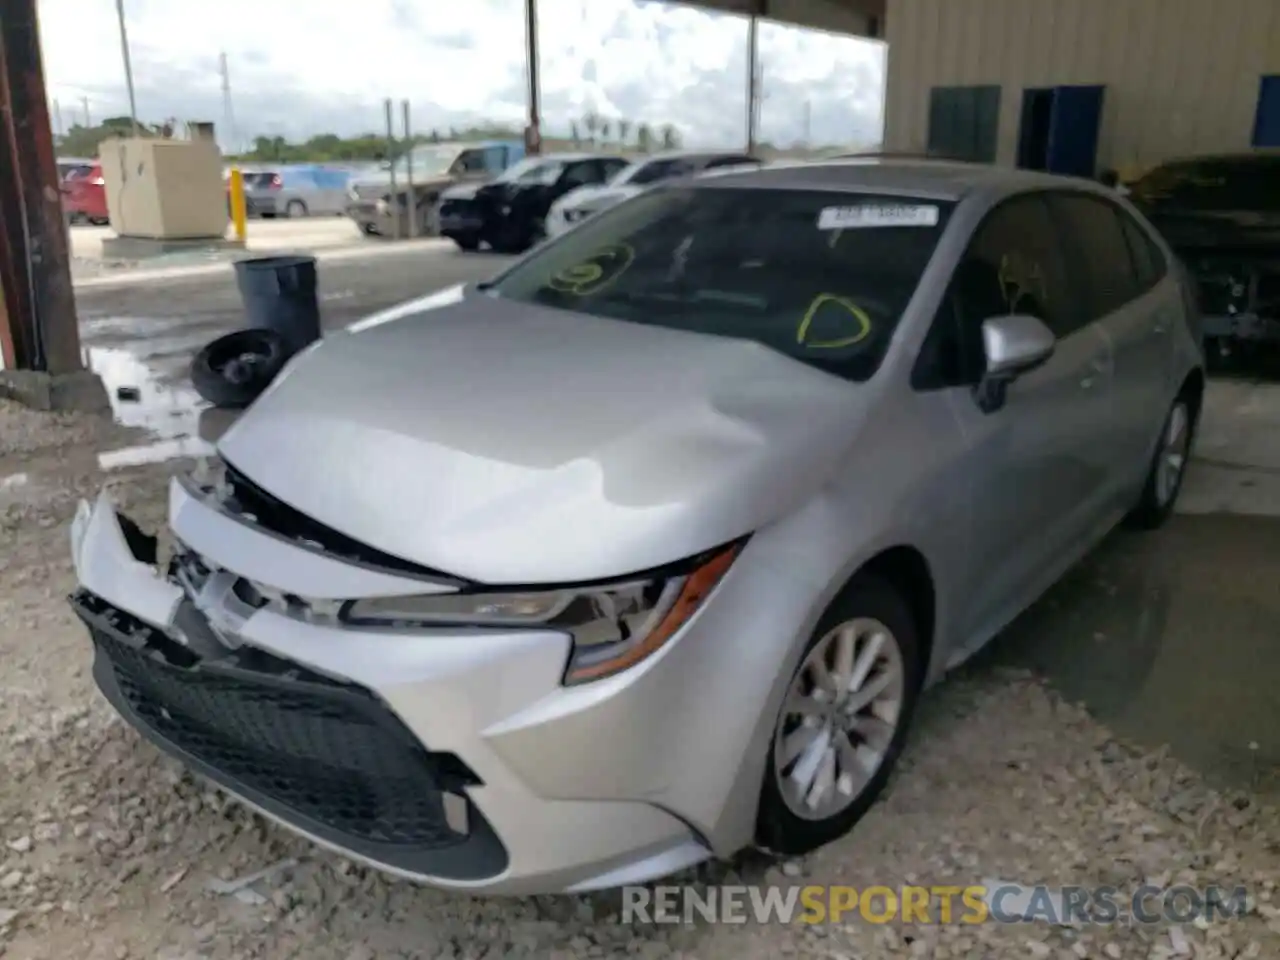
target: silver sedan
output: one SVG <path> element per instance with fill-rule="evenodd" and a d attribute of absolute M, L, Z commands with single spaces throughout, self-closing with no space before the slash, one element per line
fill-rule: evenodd
<path fill-rule="evenodd" d="M 1171 514 L 1189 454 L 1204 384 L 1189 291 L 1168 248 L 1124 199 L 1084 181 L 942 163 L 867 161 L 783 166 L 659 185 L 534 251 L 489 283 L 440 291 L 363 321 L 308 348 L 222 438 L 214 468 L 171 483 L 172 556 L 103 498 L 82 505 L 73 528 L 77 611 L 90 630 L 100 689 L 141 733 L 248 804 L 320 843 L 393 873 L 468 892 L 581 891 L 643 881 L 753 845 L 794 855 L 848 832 L 880 794 L 905 741 L 921 691 L 984 645 L 1119 522 L 1154 528 Z"/>

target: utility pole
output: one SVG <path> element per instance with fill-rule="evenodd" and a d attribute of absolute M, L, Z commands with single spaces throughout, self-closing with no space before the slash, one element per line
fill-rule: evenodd
<path fill-rule="evenodd" d="M 54 114 L 54 132 L 57 137 L 62 137 L 64 133 L 62 118 L 59 101 L 56 98 L 53 102 Z"/>
<path fill-rule="evenodd" d="M 41 388 L 30 386 L 29 400 L 40 406 L 100 405 L 105 399 L 98 381 L 96 397 L 75 393 L 84 373 L 69 262 L 68 236 L 65 228 L 41 53 L 36 0 L 5 0 L 5 15 L 0 20 L 0 279 L 15 364 L 18 369 L 48 375 Z"/>
<path fill-rule="evenodd" d="M 758 16 L 753 13 L 748 20 L 748 75 L 747 108 L 747 137 L 746 150 L 750 155 L 756 151 L 760 74 L 758 60 Z"/>
<path fill-rule="evenodd" d="M 804 103 L 803 120 L 803 144 L 807 149 L 811 144 L 811 100 L 807 98 Z"/>
<path fill-rule="evenodd" d="M 416 197 L 413 178 L 413 143 L 411 129 L 411 109 L 409 99 L 404 99 L 401 104 L 402 112 L 403 139 L 405 144 L 406 174 L 406 190 L 408 214 L 408 236 L 415 239 L 418 235 L 418 218 Z"/>
<path fill-rule="evenodd" d="M 401 239 L 400 219 L 401 215 L 401 208 L 397 187 L 396 170 L 397 158 L 393 118 L 393 102 L 391 98 L 386 98 L 384 102 L 387 148 L 387 154 L 390 162 L 389 169 L 389 177 L 390 195 L 389 206 L 393 220 L 393 234 L 395 239 Z"/>
<path fill-rule="evenodd" d="M 235 124 L 230 82 L 228 61 L 226 53 L 222 52 L 219 57 L 224 113 L 224 119 L 231 148 L 231 152 L 238 154 L 241 146 Z"/>
<path fill-rule="evenodd" d="M 526 132 L 526 151 L 535 156 L 541 153 L 540 116 L 540 68 L 537 29 L 537 0 L 525 0 L 525 14 L 527 47 L 526 51 L 528 87 L 528 126 Z"/>
<path fill-rule="evenodd" d="M 82 99 L 84 126 L 87 129 L 92 126 L 89 105 L 89 100 L 87 96 L 83 96 Z"/>
<path fill-rule="evenodd" d="M 124 8 L 124 0 L 116 0 L 124 71 L 130 108 L 130 114 L 134 135 L 138 136 L 139 130 L 136 102 Z"/>

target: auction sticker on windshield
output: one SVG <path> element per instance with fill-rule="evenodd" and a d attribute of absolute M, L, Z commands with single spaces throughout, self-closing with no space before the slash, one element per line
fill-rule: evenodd
<path fill-rule="evenodd" d="M 819 230 L 837 230 L 894 227 L 932 227 L 938 225 L 940 213 L 937 205 L 921 204 L 875 203 L 824 208 L 820 211 L 817 224 Z"/>

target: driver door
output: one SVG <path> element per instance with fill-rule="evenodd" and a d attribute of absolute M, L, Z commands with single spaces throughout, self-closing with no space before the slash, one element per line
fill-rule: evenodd
<path fill-rule="evenodd" d="M 936 323 L 954 328 L 959 388 L 949 391 L 952 408 L 964 436 L 963 451 L 952 467 L 969 514 L 968 562 L 956 595 L 965 598 L 962 635 L 984 642 L 1031 602 L 1091 543 L 1106 501 L 1108 469 L 1106 444 L 1100 442 L 1110 418 L 1111 363 L 1109 342 L 1102 330 L 1078 306 L 1061 243 L 1044 194 L 1018 196 L 996 207 L 975 232 L 953 276 Z M 981 329 L 984 319 L 1015 313 L 1037 315 L 1057 336 L 1055 351 L 1048 361 L 1010 384 L 1002 407 L 988 414 L 979 408 L 971 392 L 985 368 Z"/>

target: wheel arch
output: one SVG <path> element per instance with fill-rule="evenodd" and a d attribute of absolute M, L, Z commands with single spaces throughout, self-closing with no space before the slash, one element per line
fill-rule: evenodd
<path fill-rule="evenodd" d="M 937 608 L 937 590 L 932 569 L 926 557 L 918 548 L 908 545 L 898 545 L 882 550 L 863 563 L 847 581 L 835 597 L 841 596 L 860 576 L 871 575 L 885 581 L 898 592 L 911 611 L 919 637 L 922 660 L 919 671 L 922 677 L 928 677 L 935 645 Z"/>

